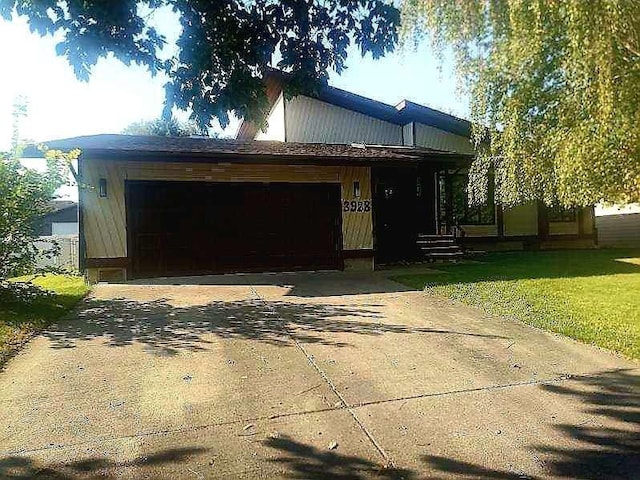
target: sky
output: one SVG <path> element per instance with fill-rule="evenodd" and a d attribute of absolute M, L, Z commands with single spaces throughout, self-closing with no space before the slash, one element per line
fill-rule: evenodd
<path fill-rule="evenodd" d="M 9 149 L 12 131 L 12 106 L 16 97 L 22 95 L 28 99 L 28 114 L 20 123 L 21 138 L 38 142 L 83 135 L 106 133 L 119 133 L 132 122 L 157 118 L 162 112 L 165 77 L 161 74 L 153 78 L 145 68 L 137 66 L 128 67 L 113 58 L 101 59 L 94 68 L 89 82 L 78 82 L 67 60 L 55 54 L 55 46 L 59 39 L 51 36 L 43 37 L 30 33 L 26 20 L 16 17 L 12 22 L 0 21 L 0 57 L 2 69 L 0 88 L 0 151 Z M 349 54 L 346 71 L 339 75 L 331 73 L 330 85 L 394 105 L 405 98 L 462 117 L 468 117 L 468 100 L 457 91 L 457 81 L 450 59 L 440 62 L 425 44 L 416 49 L 398 51 L 382 59 L 362 58 L 354 48 Z M 180 26 L 175 16 L 168 10 L 160 10 L 151 17 L 151 22 L 170 42 L 163 55 L 170 55 L 175 49 L 173 43 L 179 34 Z M 236 120 L 221 134 L 233 137 L 240 122 Z M 188 113 L 179 111 L 177 116 L 186 120 Z M 71 190 L 67 190 L 65 196 L 74 196 Z"/>

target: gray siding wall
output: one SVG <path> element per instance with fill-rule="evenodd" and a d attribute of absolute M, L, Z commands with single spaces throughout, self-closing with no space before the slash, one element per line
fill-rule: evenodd
<path fill-rule="evenodd" d="M 341 144 L 359 143 L 389 145 L 402 145 L 402 127 L 397 125 L 379 120 L 365 115 L 304 96 L 298 96 L 286 101 L 285 110 L 286 140 L 290 142 L 299 142 Z"/>
<path fill-rule="evenodd" d="M 473 154 L 474 150 L 473 146 L 469 138 L 448 132 L 429 126 L 418 123 L 415 126 L 415 146 L 418 146 L 467 154 Z"/>
<path fill-rule="evenodd" d="M 607 247 L 640 247 L 640 213 L 628 213 L 630 214 L 608 215 L 596 217 L 596 223 L 599 245 Z"/>

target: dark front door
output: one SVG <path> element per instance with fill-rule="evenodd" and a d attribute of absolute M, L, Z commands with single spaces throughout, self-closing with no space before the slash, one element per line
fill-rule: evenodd
<path fill-rule="evenodd" d="M 341 246 L 340 186 L 327 184 L 163 182 L 132 181 L 127 183 L 128 249 L 132 264 L 132 278 L 252 271 L 273 271 L 311 269 L 342 269 Z"/>
<path fill-rule="evenodd" d="M 417 253 L 416 242 L 417 234 L 420 229 L 419 203 L 422 192 L 418 184 L 420 177 L 416 169 L 380 168 L 373 170 L 374 194 L 374 214 L 376 261 L 382 263 L 413 259 Z"/>

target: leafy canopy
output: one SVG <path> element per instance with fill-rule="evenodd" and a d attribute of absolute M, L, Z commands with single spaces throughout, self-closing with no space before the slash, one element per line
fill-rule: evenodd
<path fill-rule="evenodd" d="M 403 35 L 417 41 L 427 36 L 441 53 L 452 46 L 463 84 L 470 95 L 476 138 L 480 145 L 480 153 L 471 170 L 470 191 L 476 203 L 484 198 L 489 169 L 495 169 L 496 199 L 507 205 L 537 199 L 566 206 L 588 205 L 600 202 L 639 202 L 640 196 L 640 10 L 635 0 L 534 0 L 406 0 L 403 7 Z"/>
<path fill-rule="evenodd" d="M 381 0 L 326 1 L 320 0 L 125 0 L 114 1 L 94 0 L 74 1 L 70 0 L 0 0 L 0 16 L 10 20 L 15 14 L 27 17 L 31 29 L 41 35 L 61 32 L 63 37 L 56 49 L 57 53 L 67 58 L 79 79 L 87 80 L 98 59 L 112 54 L 126 64 L 135 63 L 147 66 L 152 74 L 163 72 L 170 77 L 166 87 L 165 117 L 174 106 L 180 109 L 192 109 L 194 119 L 203 131 L 216 117 L 224 128 L 228 124 L 230 110 L 251 121 L 263 122 L 267 102 L 262 78 L 268 69 L 273 66 L 291 73 L 291 94 L 313 91 L 327 81 L 329 68 L 339 73 L 343 70 L 349 45 L 355 42 L 363 55 L 370 54 L 377 58 L 392 50 L 397 42 L 400 13 L 392 4 Z M 167 40 L 148 23 L 149 11 L 163 6 L 172 8 L 179 16 L 182 30 L 177 41 L 177 55 L 163 61 L 160 54 Z"/>
<path fill-rule="evenodd" d="M 137 135 L 162 136 L 166 137 L 171 136 L 176 136 L 180 137 L 198 135 L 202 133 L 195 123 L 191 122 L 181 122 L 172 115 L 168 118 L 163 117 L 152 120 L 144 120 L 132 123 L 123 129 L 122 134 Z"/>

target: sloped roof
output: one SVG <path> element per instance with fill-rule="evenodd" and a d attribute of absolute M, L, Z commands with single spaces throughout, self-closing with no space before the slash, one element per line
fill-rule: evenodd
<path fill-rule="evenodd" d="M 404 125 L 414 122 L 434 127 L 448 132 L 467 137 L 471 137 L 471 122 L 435 109 L 407 100 L 403 100 L 394 106 L 335 87 L 328 86 L 316 94 L 307 96 L 327 103 L 397 125 Z M 273 71 L 265 76 L 265 87 L 269 104 L 273 105 L 282 91 L 286 86 L 286 74 L 278 71 Z M 239 128 L 236 139 L 253 139 L 258 131 L 255 124 L 243 120 Z"/>
<path fill-rule="evenodd" d="M 304 143 L 265 141 L 248 141 L 206 138 L 144 136 L 115 134 L 104 134 L 69 138 L 44 142 L 47 147 L 53 149 L 67 150 L 79 148 L 85 156 L 97 158 L 165 160 L 166 159 L 190 161 L 242 161 L 253 162 L 288 161 L 292 162 L 332 164 L 392 162 L 406 162 L 411 163 L 434 158 L 469 158 L 460 154 L 433 149 L 396 146 L 346 145 L 338 144 Z M 37 151 L 34 145 L 25 150 L 25 156 L 32 156 Z"/>

